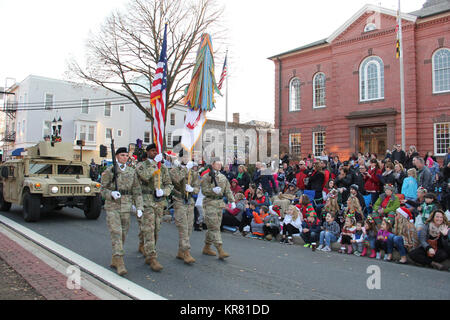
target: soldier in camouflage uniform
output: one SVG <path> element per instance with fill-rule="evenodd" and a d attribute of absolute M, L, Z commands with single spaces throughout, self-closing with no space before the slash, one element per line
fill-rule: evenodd
<path fill-rule="evenodd" d="M 179 249 L 176 258 L 183 260 L 187 264 L 191 264 L 196 261 L 190 254 L 190 238 L 193 229 L 195 200 L 191 196 L 198 193 L 200 189 L 200 184 L 198 174 L 192 169 L 194 165 L 193 161 L 189 161 L 185 167 L 181 165 L 179 161 L 175 158 L 172 164 L 173 168 L 169 171 L 174 188 L 172 192 L 175 221 L 179 235 Z"/>
<path fill-rule="evenodd" d="M 204 219 L 207 226 L 207 231 L 205 237 L 205 244 L 202 254 L 215 256 L 217 254 L 209 247 L 213 244 L 216 248 L 220 259 L 229 258 L 229 254 L 224 251 L 222 247 L 222 241 L 220 229 L 223 213 L 225 206 L 223 199 L 224 195 L 228 198 L 228 202 L 232 204 L 233 209 L 236 207 L 233 195 L 230 189 L 230 185 L 227 179 L 220 171 L 222 164 L 219 160 L 214 160 L 210 168 L 202 173 L 201 186 L 201 190 L 205 197 L 203 200 L 203 206 L 205 213 Z"/>
<path fill-rule="evenodd" d="M 156 148 L 155 144 L 150 144 L 147 148 L 148 159 L 140 163 L 136 166 L 136 172 L 141 182 L 142 191 L 144 203 L 144 212 L 140 224 L 140 248 L 143 244 L 143 253 L 145 257 L 145 261 L 153 271 L 160 271 L 164 268 L 157 260 L 156 245 L 164 210 L 168 203 L 166 198 L 172 191 L 173 187 L 167 167 L 162 164 L 159 172 L 158 165 L 163 159 L 162 154 L 157 154 Z"/>
<path fill-rule="evenodd" d="M 128 155 L 127 148 L 119 148 L 116 152 L 117 165 L 116 168 L 117 186 L 119 190 L 115 190 L 114 173 L 114 166 L 111 166 L 102 173 L 101 184 L 102 184 L 101 193 L 105 200 L 106 220 L 111 235 L 112 247 L 112 258 L 111 267 L 116 268 L 119 275 L 123 275 L 127 273 L 123 260 L 124 252 L 123 248 L 126 236 L 129 229 L 130 221 L 130 214 L 132 210 L 133 201 L 136 205 L 138 215 L 142 215 L 143 208 L 143 200 L 139 180 L 134 169 L 126 166 Z"/>

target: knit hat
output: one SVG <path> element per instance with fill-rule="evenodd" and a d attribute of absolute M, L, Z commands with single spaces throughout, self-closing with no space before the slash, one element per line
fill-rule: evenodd
<path fill-rule="evenodd" d="M 384 187 L 385 190 L 392 190 L 390 191 L 395 192 L 395 187 L 391 184 L 386 184 Z"/>
<path fill-rule="evenodd" d="M 269 206 L 269 211 L 271 214 L 275 214 L 279 216 L 281 215 L 280 212 L 280 207 L 276 205 L 273 205 Z"/>
<path fill-rule="evenodd" d="M 310 217 L 311 216 L 317 218 L 317 215 L 315 211 L 311 211 L 313 212 L 308 212 L 306 215 L 306 217 Z"/>
<path fill-rule="evenodd" d="M 408 209 L 405 207 L 400 207 L 395 211 L 398 213 L 405 217 L 405 218 L 411 222 L 413 222 L 413 216 L 409 209 Z"/>
<path fill-rule="evenodd" d="M 123 147 L 121 147 L 117 149 L 115 154 L 117 155 L 123 153 L 128 153 L 127 148 Z"/>
<path fill-rule="evenodd" d="M 352 184 L 350 187 L 350 189 L 355 189 L 353 190 L 357 191 L 359 190 L 359 186 L 355 184 Z"/>

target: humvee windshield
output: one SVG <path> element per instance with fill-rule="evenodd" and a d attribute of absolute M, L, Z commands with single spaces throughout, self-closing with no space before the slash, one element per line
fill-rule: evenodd
<path fill-rule="evenodd" d="M 77 175 L 82 175 L 83 173 L 83 168 L 82 166 L 74 165 L 58 165 L 57 168 L 58 166 L 57 172 L 58 170 L 58 174 Z"/>
<path fill-rule="evenodd" d="M 52 174 L 52 166 L 51 164 L 35 163 L 30 163 L 29 169 L 29 173 L 32 174 Z"/>

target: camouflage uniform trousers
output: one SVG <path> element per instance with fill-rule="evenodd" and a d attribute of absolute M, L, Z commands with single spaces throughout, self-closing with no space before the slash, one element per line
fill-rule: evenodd
<path fill-rule="evenodd" d="M 207 229 L 205 237 L 205 244 L 210 245 L 218 245 L 222 244 L 222 239 L 220 229 L 221 224 L 223 216 L 224 203 L 222 199 L 217 200 L 210 200 L 206 202 L 204 200 L 204 221 L 207 226 Z"/>
<path fill-rule="evenodd" d="M 111 237 L 112 247 L 112 256 L 116 255 L 123 256 L 124 252 L 123 246 L 129 229 L 130 223 L 130 211 L 118 211 L 106 211 L 106 220 Z"/>
<path fill-rule="evenodd" d="M 144 245 L 144 255 L 150 257 L 157 257 L 156 249 L 156 245 L 161 225 L 162 218 L 164 214 L 164 209 L 168 201 L 162 201 L 160 202 L 154 202 L 152 206 L 148 206 L 144 205 L 143 216 L 138 220 L 139 228 L 139 239 L 140 243 Z"/>
<path fill-rule="evenodd" d="M 190 238 L 193 230 L 194 214 L 194 208 L 195 204 L 190 202 L 189 204 L 185 204 L 183 200 L 174 200 L 173 204 L 174 212 L 175 223 L 178 230 L 179 238 L 179 248 L 181 251 L 190 250 L 191 246 L 190 245 Z"/>

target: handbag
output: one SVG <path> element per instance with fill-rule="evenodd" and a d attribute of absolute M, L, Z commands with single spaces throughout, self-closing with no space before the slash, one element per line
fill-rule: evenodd
<path fill-rule="evenodd" d="M 427 239 L 427 243 L 434 249 L 435 253 L 437 252 L 438 248 L 438 239 L 433 240 L 429 239 L 428 241 Z M 428 251 L 427 254 L 428 256 Z"/>

